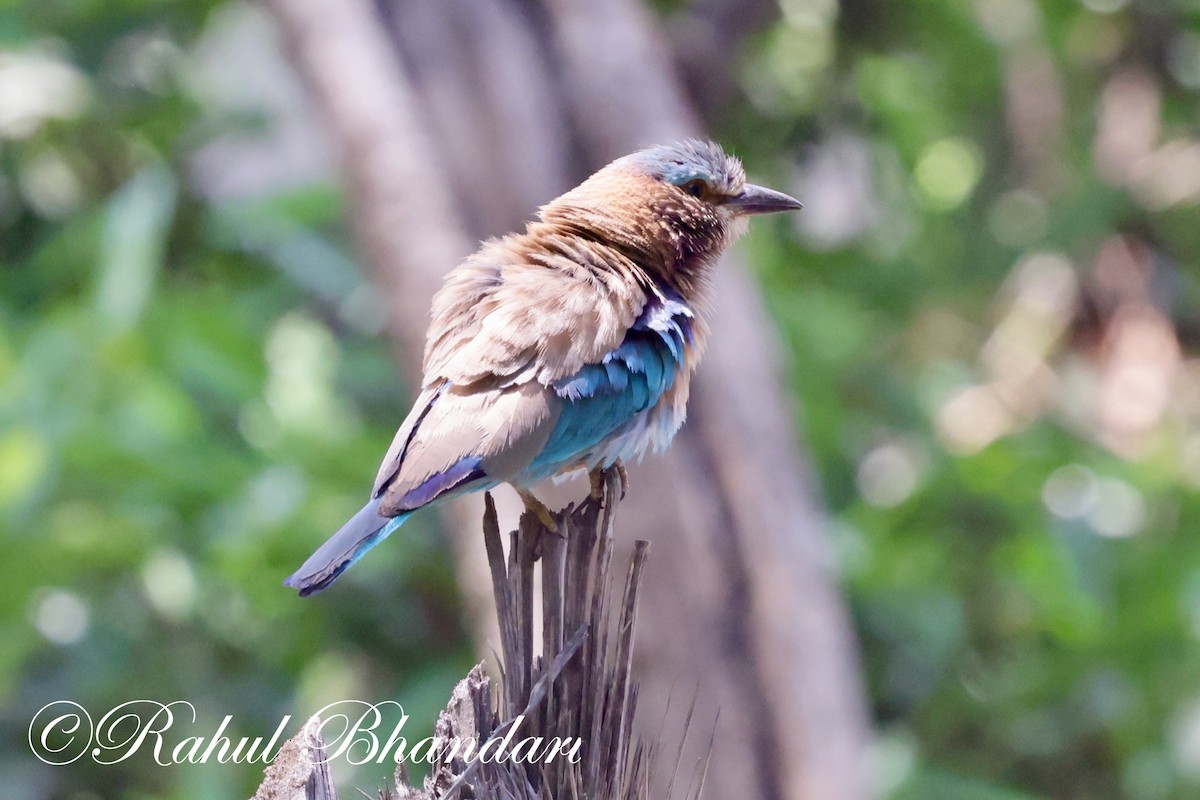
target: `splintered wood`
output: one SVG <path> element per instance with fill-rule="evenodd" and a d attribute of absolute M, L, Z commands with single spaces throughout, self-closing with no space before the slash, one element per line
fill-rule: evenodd
<path fill-rule="evenodd" d="M 556 531 L 549 530 L 532 512 L 522 515 L 517 529 L 509 534 L 507 552 L 491 494 L 486 497 L 483 530 L 500 630 L 500 676 L 495 690 L 482 662 L 457 684 L 433 731 L 431 772 L 418 788 L 411 784 L 405 762 L 398 763 L 394 788 L 385 788 L 378 795 L 381 800 L 583 800 L 645 800 L 650 797 L 652 768 L 659 744 L 642 741 L 632 730 L 638 687 L 631 673 L 639 589 L 650 544 L 636 541 L 622 586 L 613 584 L 613 517 L 624 488 L 617 473 L 606 473 L 597 495 L 555 513 Z M 270 789 L 271 773 L 255 798 L 335 798 L 328 762 L 313 770 L 320 777 L 301 786 L 290 772 L 288 786 Z M 687 789 L 670 795 L 697 799 L 702 791 L 704 763 L 690 776 Z M 324 748 L 310 721 L 304 746 Z M 541 609 L 540 641 L 535 649 L 535 606 Z M 533 579 L 540 568 L 540 585 Z"/>

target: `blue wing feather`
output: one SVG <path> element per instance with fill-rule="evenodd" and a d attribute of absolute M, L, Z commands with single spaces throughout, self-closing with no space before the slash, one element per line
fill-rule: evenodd
<path fill-rule="evenodd" d="M 398 502 L 399 507 L 407 509 L 415 509 L 427 504 L 447 493 L 459 488 L 468 483 L 486 477 L 484 471 L 480 468 L 481 458 L 477 456 L 466 456 L 446 470 L 431 476 L 417 486 L 406 492 Z"/>
<path fill-rule="evenodd" d="M 598 363 L 586 365 L 573 375 L 563 378 L 551 387 L 561 404 L 559 416 L 544 448 L 522 476 L 531 483 L 554 474 L 602 444 L 642 412 L 654 406 L 673 385 L 684 359 L 685 343 L 692 343 L 691 310 L 674 295 L 650 301 L 620 343 Z M 370 549 L 401 525 L 415 509 L 449 495 L 495 485 L 482 469 L 478 456 L 468 456 L 406 492 L 397 504 L 404 511 L 390 518 L 379 513 L 380 502 L 389 482 L 381 482 L 373 499 L 315 552 L 286 582 L 305 596 L 323 590 Z M 396 458 L 403 459 L 403 448 Z"/>
<path fill-rule="evenodd" d="M 386 486 L 382 489 L 336 533 L 332 536 L 291 576 L 285 581 L 285 585 L 298 589 L 301 596 L 307 596 L 324 590 L 368 551 L 401 526 L 417 508 L 486 478 L 486 474 L 480 469 L 480 457 L 470 456 L 459 461 L 446 470 L 431 476 L 417 486 L 405 493 L 399 504 L 407 509 L 394 517 L 384 516 L 378 512 Z"/>
<path fill-rule="evenodd" d="M 302 597 L 321 591 L 329 586 L 343 572 L 403 523 L 412 512 L 407 512 L 392 518 L 380 515 L 377 510 L 381 499 L 377 497 L 371 500 L 316 551 L 306 561 L 296 572 L 285 581 L 285 585 L 298 589 Z"/>
<path fill-rule="evenodd" d="M 586 365 L 576 373 L 555 383 L 553 389 L 563 404 L 557 422 L 545 446 L 530 466 L 527 476 L 532 480 L 548 477 L 599 445 L 637 415 L 655 405 L 672 386 L 683 361 L 686 343 L 691 341 L 691 311 L 679 300 L 669 297 L 648 304 L 618 347 L 606 354 L 600 364 Z"/>
<path fill-rule="evenodd" d="M 630 373 L 632 369 L 631 365 L 624 361 L 610 361 L 605 364 L 606 377 L 608 382 L 608 386 L 610 391 L 619 393 L 625 391 L 628 386 Z"/>

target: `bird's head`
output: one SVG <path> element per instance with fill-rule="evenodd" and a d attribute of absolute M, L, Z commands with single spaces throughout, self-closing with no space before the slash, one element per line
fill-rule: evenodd
<path fill-rule="evenodd" d="M 542 209 L 542 220 L 617 246 L 634 256 L 640 264 L 665 278 L 689 281 L 698 277 L 733 240 L 745 230 L 748 216 L 802 208 L 801 203 L 788 195 L 746 182 L 742 163 L 711 141 L 690 140 L 641 150 L 613 162 Z"/>

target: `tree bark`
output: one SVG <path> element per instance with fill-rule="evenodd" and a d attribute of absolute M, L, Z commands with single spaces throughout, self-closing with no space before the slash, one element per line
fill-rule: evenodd
<path fill-rule="evenodd" d="M 422 357 L 430 300 L 448 269 L 474 250 L 474 243 L 458 222 L 456 205 L 430 134 L 420 122 L 425 114 L 404 75 L 384 27 L 369 0 L 263 0 L 280 29 L 286 51 L 311 90 L 340 155 L 347 200 L 359 244 L 373 267 L 388 304 L 389 331 L 398 348 L 398 361 L 411 386 L 420 386 Z M 488 612 L 491 600 L 487 565 L 473 532 L 484 508 L 481 497 L 473 496 L 448 505 L 443 513 L 451 536 L 465 601 L 474 614 L 480 643 L 495 639 L 494 612 Z"/>
<path fill-rule="evenodd" d="M 701 133 L 701 125 L 682 92 L 656 19 L 634 0 L 514 2 L 510 0 L 445 0 L 439 3 L 393 2 L 376 9 L 366 0 L 266 0 L 341 149 L 350 202 L 361 242 L 391 303 L 393 330 L 407 374 L 416 374 L 429 299 L 440 278 L 471 248 L 464 227 L 477 236 L 512 230 L 542 203 L 609 159 L 644 145 Z M 647 576 L 635 672 L 642 684 L 639 725 L 673 743 L 683 715 L 667 716 L 668 701 L 685 708 L 694 690 L 698 730 L 719 714 L 708 777 L 710 796 L 855 800 L 868 796 L 862 757 L 869 731 L 851 625 L 833 577 L 822 512 L 817 502 L 780 379 L 779 345 L 753 282 L 739 260 L 731 256 L 716 272 L 718 306 L 708 355 L 693 386 L 690 417 L 669 453 L 631 470 L 631 491 L 618 519 L 619 546 L 644 537 L 655 544 Z M 448 523 L 482 646 L 494 632 L 494 617 L 477 529 L 478 504 L 452 506 Z M 577 482 L 547 492 L 551 506 L 584 493 Z M 698 737 L 685 748 L 684 763 L 699 758 L 708 745 Z"/>

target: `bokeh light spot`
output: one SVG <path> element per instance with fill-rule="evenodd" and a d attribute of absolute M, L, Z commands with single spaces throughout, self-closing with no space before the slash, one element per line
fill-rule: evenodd
<path fill-rule="evenodd" d="M 1078 464 L 1070 464 L 1054 471 L 1043 484 L 1042 495 L 1043 501 L 1048 510 L 1057 517 L 1067 520 L 1081 519 L 1096 507 L 1099 492 L 1097 475 L 1088 467 Z"/>
<path fill-rule="evenodd" d="M 914 176 L 919 195 L 923 202 L 934 210 L 952 210 L 960 205 L 970 196 L 983 174 L 983 157 L 978 147 L 971 141 L 961 138 L 947 138 L 935 142 L 927 147 L 918 159 L 914 172 Z"/>
<path fill-rule="evenodd" d="M 49 446 L 39 434 L 29 428 L 15 427 L 0 436 L 0 505 L 5 505 L 26 497 L 42 480 L 49 465 L 50 453 Z"/>
<path fill-rule="evenodd" d="M 924 459 L 912 447 L 896 442 L 889 442 L 870 451 L 860 464 L 857 474 L 857 486 L 865 501 L 873 506 L 888 508 L 898 505 L 908 498 L 917 488 Z"/>
<path fill-rule="evenodd" d="M 189 614 L 193 608 L 196 594 L 196 582 L 193 570 L 189 562 L 182 554 L 172 550 L 160 550 L 151 556 L 144 564 L 142 570 L 142 577 L 145 594 L 153 606 L 165 617 L 172 619 L 181 619 Z"/>
<path fill-rule="evenodd" d="M 1097 502 L 1088 515 L 1088 522 L 1094 531 L 1101 535 L 1116 538 L 1130 536 L 1137 533 L 1146 522 L 1147 512 L 1145 502 L 1140 492 L 1126 482 L 1116 478 L 1100 478 L 1098 483 Z"/>
<path fill-rule="evenodd" d="M 61 589 L 50 589 L 44 591 L 35 601 L 32 617 L 33 625 L 48 641 L 60 645 L 69 645 L 80 641 L 86 633 L 90 622 L 90 611 L 85 601 L 74 593 Z"/>

